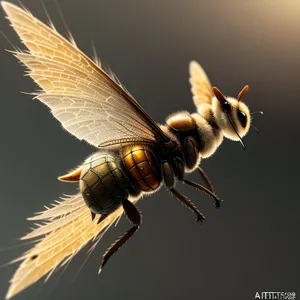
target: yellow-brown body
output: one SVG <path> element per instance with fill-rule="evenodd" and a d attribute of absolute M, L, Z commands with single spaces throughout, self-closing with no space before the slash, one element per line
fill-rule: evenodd
<path fill-rule="evenodd" d="M 184 204 L 196 213 L 196 221 L 203 221 L 204 217 L 190 200 L 175 189 L 176 179 L 202 191 L 214 198 L 218 208 L 220 203 L 205 173 L 199 169 L 206 184 L 207 188 L 185 178 L 186 172 L 191 172 L 197 168 L 201 158 L 206 158 L 213 154 L 222 141 L 223 136 L 243 143 L 242 138 L 249 130 L 251 119 L 249 109 L 241 102 L 244 94 L 249 90 L 246 85 L 236 98 L 224 96 L 217 88 L 213 88 L 201 66 L 194 62 L 190 63 L 190 81 L 192 88 L 194 103 L 197 109 L 196 113 L 179 112 L 168 117 L 166 124 L 159 126 L 136 101 L 111 72 L 105 72 L 96 58 L 94 62 L 77 47 L 73 39 L 67 40 L 58 33 L 53 26 L 49 27 L 38 20 L 28 11 L 17 7 L 10 3 L 3 1 L 1 3 L 13 27 L 27 48 L 26 52 L 16 48 L 12 53 L 28 68 L 27 74 L 40 86 L 34 97 L 48 106 L 54 116 L 68 132 L 96 147 L 99 151 L 87 159 L 80 167 L 61 177 L 60 181 L 79 182 L 81 193 L 64 199 L 31 218 L 41 223 L 22 239 L 35 238 L 37 244 L 15 261 L 23 260 L 12 280 L 6 299 L 10 298 L 48 273 L 50 277 L 55 269 L 68 263 L 80 249 L 90 241 L 94 241 L 96 245 L 104 232 L 125 213 L 133 225 L 129 230 L 110 247 L 103 257 L 100 271 L 114 253 L 131 238 L 141 224 L 141 217 L 135 203 L 142 193 L 150 193 L 158 189 L 162 181 L 170 192 Z M 100 214 L 97 225 L 94 221 L 96 214 Z M 89 209 L 84 206 L 83 197 Z"/>
<path fill-rule="evenodd" d="M 155 191 L 160 185 L 162 178 L 159 164 L 156 157 L 149 147 L 142 145 L 133 145 L 121 149 L 119 152 L 99 152 L 89 157 L 85 162 L 81 168 L 80 179 L 80 190 L 87 205 L 93 213 L 107 215 L 116 209 L 121 203 L 121 199 L 130 196 L 134 197 L 139 196 L 141 192 L 146 193 Z"/>
<path fill-rule="evenodd" d="M 160 167 L 155 156 L 151 150 L 147 146 L 143 145 L 134 145 L 125 148 L 122 152 L 121 156 L 126 172 L 128 175 L 130 180 L 135 186 L 143 192 L 152 192 L 156 190 L 160 185 L 162 179 L 160 173 Z"/>

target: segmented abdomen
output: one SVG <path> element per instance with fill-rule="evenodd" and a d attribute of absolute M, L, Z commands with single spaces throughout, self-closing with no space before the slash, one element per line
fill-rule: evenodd
<path fill-rule="evenodd" d="M 153 153 L 147 146 L 143 145 L 134 145 L 124 148 L 121 154 L 125 169 L 131 183 L 132 183 L 143 192 L 151 192 L 157 189 L 160 185 L 162 179 L 160 171 L 159 166 Z"/>
<path fill-rule="evenodd" d="M 127 182 L 125 177 L 113 156 L 105 153 L 97 153 L 86 160 L 81 172 L 80 185 L 80 190 L 86 203 L 92 212 L 100 214 L 107 214 L 115 210 L 120 204 L 120 197 L 128 198 Z"/>

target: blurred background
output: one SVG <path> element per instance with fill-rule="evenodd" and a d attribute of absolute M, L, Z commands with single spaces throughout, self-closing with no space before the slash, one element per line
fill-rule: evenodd
<path fill-rule="evenodd" d="M 251 89 L 244 99 L 252 110 L 264 110 L 264 116 L 255 115 L 254 124 L 261 130 L 258 136 L 253 130 L 245 137 L 246 151 L 239 144 L 226 140 L 212 158 L 201 163 L 211 179 L 219 196 L 225 200 L 220 209 L 215 209 L 210 198 L 186 186 L 178 185 L 178 189 L 193 200 L 207 218 L 202 226 L 194 221 L 194 215 L 163 189 L 137 203 L 143 214 L 143 225 L 134 238 L 115 255 L 101 274 L 97 275 L 102 255 L 110 244 L 131 226 L 126 218 L 106 234 L 77 277 L 75 275 L 83 263 L 86 255 L 84 250 L 75 258 L 64 273 L 58 272 L 45 285 L 42 280 L 18 295 L 15 299 L 90 299 L 170 300 L 193 299 L 254 299 L 256 292 L 271 291 L 296 292 L 299 298 L 299 199 L 299 149 L 300 5 L 300 0 L 209 0 L 161 0 L 146 1 L 130 0 L 56 0 L 79 47 L 91 57 L 93 42 L 102 61 L 113 70 L 138 101 L 157 122 L 163 123 L 167 115 L 178 110 L 194 111 L 188 78 L 188 65 L 190 60 L 197 60 L 205 69 L 213 85 L 218 86 L 224 94 L 235 96 L 248 83 Z M 3 50 L 12 48 L 6 40 L 0 36 L 1 107 L 0 111 L 1 153 L 0 265 L 10 261 L 26 250 L 28 246 L 11 249 L 7 247 L 19 245 L 18 238 L 28 232 L 31 225 L 25 218 L 40 210 L 64 193 L 75 193 L 78 186 L 59 182 L 56 178 L 83 161 L 94 149 L 85 143 L 77 140 L 62 129 L 43 104 L 20 92 L 32 92 L 37 88 L 32 80 L 23 76 L 24 70 L 12 55 Z M 43 0 L 57 29 L 62 33 L 67 33 L 54 1 Z M 10 280 L 17 266 L 0 268 L 0 298 L 4 297 Z M 23 4 L 44 21 L 48 20 L 39 0 L 24 0 Z M 14 44 L 23 47 L 0 11 L 0 28 Z M 188 175 L 191 180 L 200 181 L 199 174 Z"/>

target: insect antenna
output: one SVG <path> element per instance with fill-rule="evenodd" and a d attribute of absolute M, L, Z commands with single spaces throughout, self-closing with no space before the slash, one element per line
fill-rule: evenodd
<path fill-rule="evenodd" d="M 253 114 L 259 114 L 263 115 L 263 111 L 254 111 L 249 113 L 252 115 Z"/>
<path fill-rule="evenodd" d="M 241 137 L 238 133 L 235 127 L 230 114 L 228 114 L 229 120 L 232 126 L 232 127 L 239 138 L 240 142 L 242 145 L 244 149 L 245 151 L 246 149 L 245 145 Z"/>
<path fill-rule="evenodd" d="M 251 124 L 251 126 L 257 133 L 258 134 L 259 134 L 259 130 L 258 129 L 255 125 Z"/>

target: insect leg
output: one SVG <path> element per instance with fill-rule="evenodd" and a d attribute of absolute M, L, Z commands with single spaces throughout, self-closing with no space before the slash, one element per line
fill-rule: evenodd
<path fill-rule="evenodd" d="M 126 243 L 139 227 L 141 223 L 141 215 L 139 211 L 136 207 L 132 202 L 125 198 L 121 198 L 121 202 L 123 206 L 124 210 L 126 214 L 129 219 L 134 225 L 132 228 L 125 232 L 123 236 L 116 240 L 114 244 L 107 250 L 102 259 L 102 261 L 99 272 L 100 273 L 104 266 L 112 255 L 119 250 L 120 247 Z"/>
<path fill-rule="evenodd" d="M 222 200 L 219 199 L 215 194 L 205 187 L 199 184 L 192 181 L 186 180 L 188 179 L 183 179 L 183 182 L 190 186 L 191 186 L 203 192 L 212 197 L 215 201 L 215 207 L 218 208 L 219 208 L 222 201 Z"/>
<path fill-rule="evenodd" d="M 202 178 L 205 183 L 205 184 L 210 191 L 214 194 L 216 194 L 213 187 L 211 182 L 207 175 L 202 168 L 198 166 L 197 168 Z"/>
<path fill-rule="evenodd" d="M 185 205 L 189 208 L 196 213 L 197 218 L 196 219 L 197 223 L 199 220 L 202 224 L 202 222 L 205 218 L 203 214 L 199 211 L 193 202 L 184 195 L 179 192 L 173 188 L 170 189 L 170 190 L 173 195 L 177 198 Z"/>

